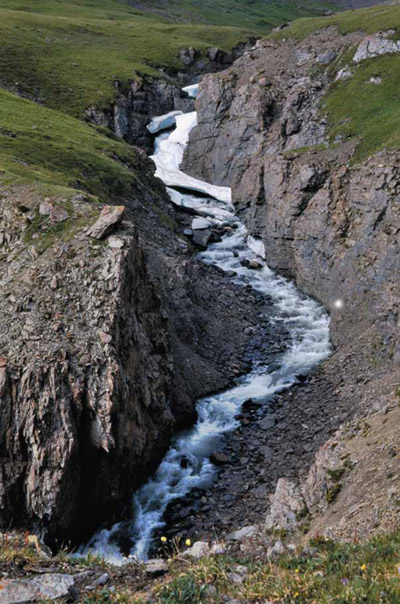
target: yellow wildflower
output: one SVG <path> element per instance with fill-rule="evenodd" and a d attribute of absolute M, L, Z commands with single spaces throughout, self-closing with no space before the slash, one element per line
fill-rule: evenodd
<path fill-rule="evenodd" d="M 191 541 L 190 539 L 186 539 L 185 543 L 187 547 L 188 546 L 191 546 Z"/>
<path fill-rule="evenodd" d="M 366 568 L 366 564 L 364 564 L 360 567 L 361 571 L 365 572 L 363 571 L 365 571 L 367 567 Z"/>
<path fill-rule="evenodd" d="M 167 537 L 163 536 L 161 538 L 161 542 L 164 543 L 168 542 L 167 541 Z"/>
<path fill-rule="evenodd" d="M 299 568 L 296 568 L 295 571 L 296 574 L 299 574 L 300 570 Z"/>

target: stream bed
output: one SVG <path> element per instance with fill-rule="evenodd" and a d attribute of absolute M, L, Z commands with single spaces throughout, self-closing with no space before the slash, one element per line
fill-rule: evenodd
<path fill-rule="evenodd" d="M 248 287 L 273 301 L 272 325 L 284 325 L 289 334 L 289 343 L 284 353 L 273 364 L 256 357 L 251 372 L 237 379 L 236 384 L 230 389 L 197 401 L 198 420 L 192 428 L 176 435 L 167 454 L 155 473 L 134 495 L 132 519 L 97 532 L 84 549 L 100 555 L 112 563 L 121 564 L 128 562 L 130 557 L 146 560 L 151 552 L 155 536 L 164 525 L 166 509 L 174 502 L 183 498 L 195 489 L 205 489 L 215 480 L 216 468 L 210 461 L 211 454 L 217 449 L 221 439 L 239 427 L 238 417 L 244 402 L 251 400 L 266 405 L 273 395 L 289 388 L 302 376 L 307 375 L 330 354 L 329 317 L 320 305 L 297 290 L 293 284 L 271 271 L 267 264 L 267 255 L 262 242 L 249 237 L 246 229 L 236 215 L 231 202 L 231 189 L 206 183 L 185 174 L 179 169 L 191 129 L 197 125 L 197 113 L 180 114 L 156 117 L 150 126 L 157 135 L 153 159 L 157 168 L 156 174 L 165 182 L 172 203 L 194 214 L 192 229 L 202 236 L 215 224 L 226 229 L 220 241 L 210 244 L 198 254 L 202 262 L 219 267 L 229 275 L 238 287 Z M 163 127 L 169 127 L 175 122 L 174 130 L 163 131 Z M 121 550 L 121 538 L 127 546 Z"/>

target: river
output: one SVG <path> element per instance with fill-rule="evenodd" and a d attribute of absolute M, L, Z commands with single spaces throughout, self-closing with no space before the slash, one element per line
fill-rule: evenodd
<path fill-rule="evenodd" d="M 153 131 L 158 132 L 153 159 L 157 168 L 157 175 L 165 182 L 172 203 L 200 216 L 194 226 L 227 225 L 227 232 L 220 242 L 211 244 L 199 256 L 203 262 L 217 266 L 227 272 L 238 286 L 249 286 L 274 301 L 273 323 L 284 323 L 290 334 L 290 342 L 278 365 L 270 366 L 258 358 L 249 374 L 238 379 L 233 388 L 197 402 L 198 420 L 193 427 L 175 437 L 168 452 L 154 475 L 134 494 L 132 521 L 115 524 L 112 528 L 99 531 L 84 549 L 100 555 L 112 563 L 121 564 L 129 561 L 130 557 L 146 560 L 152 547 L 154 536 L 164 525 L 164 515 L 170 503 L 187 495 L 193 488 L 205 488 L 215 479 L 216 470 L 210 460 L 211 453 L 215 451 L 222 436 L 238 427 L 240 422 L 236 419 L 243 403 L 249 399 L 266 401 L 269 396 L 291 387 L 301 375 L 306 375 L 330 355 L 329 317 L 320 305 L 297 290 L 293 284 L 273 272 L 267 265 L 267 253 L 261 241 L 249 237 L 245 227 L 236 216 L 231 200 L 231 189 L 206 183 L 185 174 L 179 170 L 191 129 L 197 125 L 197 116 L 195 112 L 183 115 L 177 114 L 154 118 L 151 126 Z M 131 545 L 129 554 L 122 553 L 119 543 L 122 532 Z M 163 128 L 175 123 L 175 128 L 164 133 Z M 196 88 L 192 86 L 190 94 L 196 95 Z"/>

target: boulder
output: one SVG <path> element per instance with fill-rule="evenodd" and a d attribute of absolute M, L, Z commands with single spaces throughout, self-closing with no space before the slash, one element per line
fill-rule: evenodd
<path fill-rule="evenodd" d="M 326 52 L 317 55 L 316 62 L 322 65 L 325 65 L 329 64 L 335 60 L 336 56 L 337 56 L 335 51 L 334 50 L 331 50 Z"/>
<path fill-rule="evenodd" d="M 229 459 L 227 455 L 223 453 L 214 452 L 210 457 L 211 462 L 216 465 L 223 465 L 228 463 Z"/>
<path fill-rule="evenodd" d="M 110 580 L 108 573 L 103 573 L 89 585 L 85 587 L 86 590 L 91 591 L 97 589 L 97 587 L 102 586 L 108 583 Z"/>
<path fill-rule="evenodd" d="M 298 526 L 298 515 L 304 508 L 304 500 L 298 487 L 292 482 L 284 478 L 280 478 L 277 483 L 276 490 L 273 496 L 270 512 L 266 519 L 265 526 L 265 530 L 292 530 Z"/>
<path fill-rule="evenodd" d="M 164 574 L 168 572 L 168 565 L 166 561 L 162 559 L 149 559 L 145 564 L 145 569 L 147 573 L 151 575 L 156 576 Z"/>
<path fill-rule="evenodd" d="M 0 584 L 1 593 L 0 598 L 1 604 L 10 604 L 28 602 L 41 602 L 45 600 L 54 600 L 69 596 L 74 585 L 74 577 L 64 574 L 44 574 L 44 575 L 30 579 L 2 580 Z"/>
<path fill-rule="evenodd" d="M 261 269 L 265 266 L 264 265 L 261 261 L 254 259 L 253 259 L 249 261 L 248 266 L 250 269 L 257 270 Z"/>
<path fill-rule="evenodd" d="M 202 248 L 205 249 L 210 241 L 211 237 L 212 234 L 210 229 L 206 229 L 204 230 L 198 230 L 194 231 L 193 236 L 193 242 L 197 245 Z"/>
<path fill-rule="evenodd" d="M 267 430 L 271 429 L 275 424 L 275 419 L 269 416 L 267 416 L 259 422 L 259 426 L 261 429 L 266 431 Z"/>
<path fill-rule="evenodd" d="M 207 556 L 211 554 L 211 549 L 208 543 L 199 541 L 194 543 L 193 546 L 186 550 L 182 555 L 182 556 L 196 559 L 200 559 Z"/>
<path fill-rule="evenodd" d="M 269 558 L 274 558 L 285 553 L 286 549 L 281 541 L 277 541 L 274 545 L 270 546 L 267 551 L 267 554 Z"/>
<path fill-rule="evenodd" d="M 400 53 L 400 41 L 396 41 L 390 38 L 393 32 L 389 31 L 388 32 L 378 33 L 368 36 L 362 40 L 353 58 L 353 62 L 358 63 L 364 60 L 373 58 L 382 55 L 387 54 Z"/>
<path fill-rule="evenodd" d="M 95 239 L 101 240 L 108 236 L 122 220 L 126 210 L 124 206 L 105 206 L 101 212 L 100 216 L 96 222 L 87 230 L 87 235 Z"/>

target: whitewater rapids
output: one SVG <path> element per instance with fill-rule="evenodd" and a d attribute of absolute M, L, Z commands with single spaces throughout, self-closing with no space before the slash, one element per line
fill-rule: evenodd
<path fill-rule="evenodd" d="M 223 434 L 235 430 L 240 424 L 236 418 L 244 402 L 249 399 L 265 401 L 268 397 L 292 386 L 300 375 L 306 375 L 330 354 L 329 318 L 321 306 L 298 291 L 295 286 L 269 269 L 266 262 L 266 251 L 261 241 L 249 237 L 246 229 L 236 216 L 231 201 L 230 188 L 211 185 L 183 173 L 180 168 L 190 132 L 197 124 L 197 113 L 159 116 L 151 124 L 152 132 L 159 132 L 173 121 L 177 125 L 172 132 L 161 132 L 157 139 L 153 158 L 157 169 L 156 174 L 167 186 L 172 203 L 182 208 L 189 208 L 200 216 L 206 216 L 214 222 L 234 228 L 218 243 L 214 243 L 199 255 L 202 261 L 235 274 L 233 280 L 240 286 L 249 286 L 272 299 L 276 310 L 272 321 L 284 323 L 290 334 L 290 342 L 277 367 L 275 362 L 272 369 L 258 361 L 249 374 L 239 379 L 234 387 L 224 392 L 200 400 L 197 404 L 198 420 L 192 428 L 176 436 L 168 452 L 155 474 L 135 494 L 133 500 L 133 521 L 114 524 L 112 528 L 99 531 L 84 549 L 84 553 L 91 551 L 116 564 L 127 563 L 130 557 L 143 560 L 148 558 L 155 532 L 164 526 L 164 515 L 169 503 L 188 494 L 192 489 L 206 487 L 214 480 L 215 468 L 210 461 L 210 455 L 216 448 Z M 117 539 L 122 533 L 132 544 L 129 556 L 122 555 Z M 258 260 L 263 266 L 256 270 L 247 267 L 250 260 Z M 195 95 L 195 87 L 191 87 L 191 94 Z"/>

